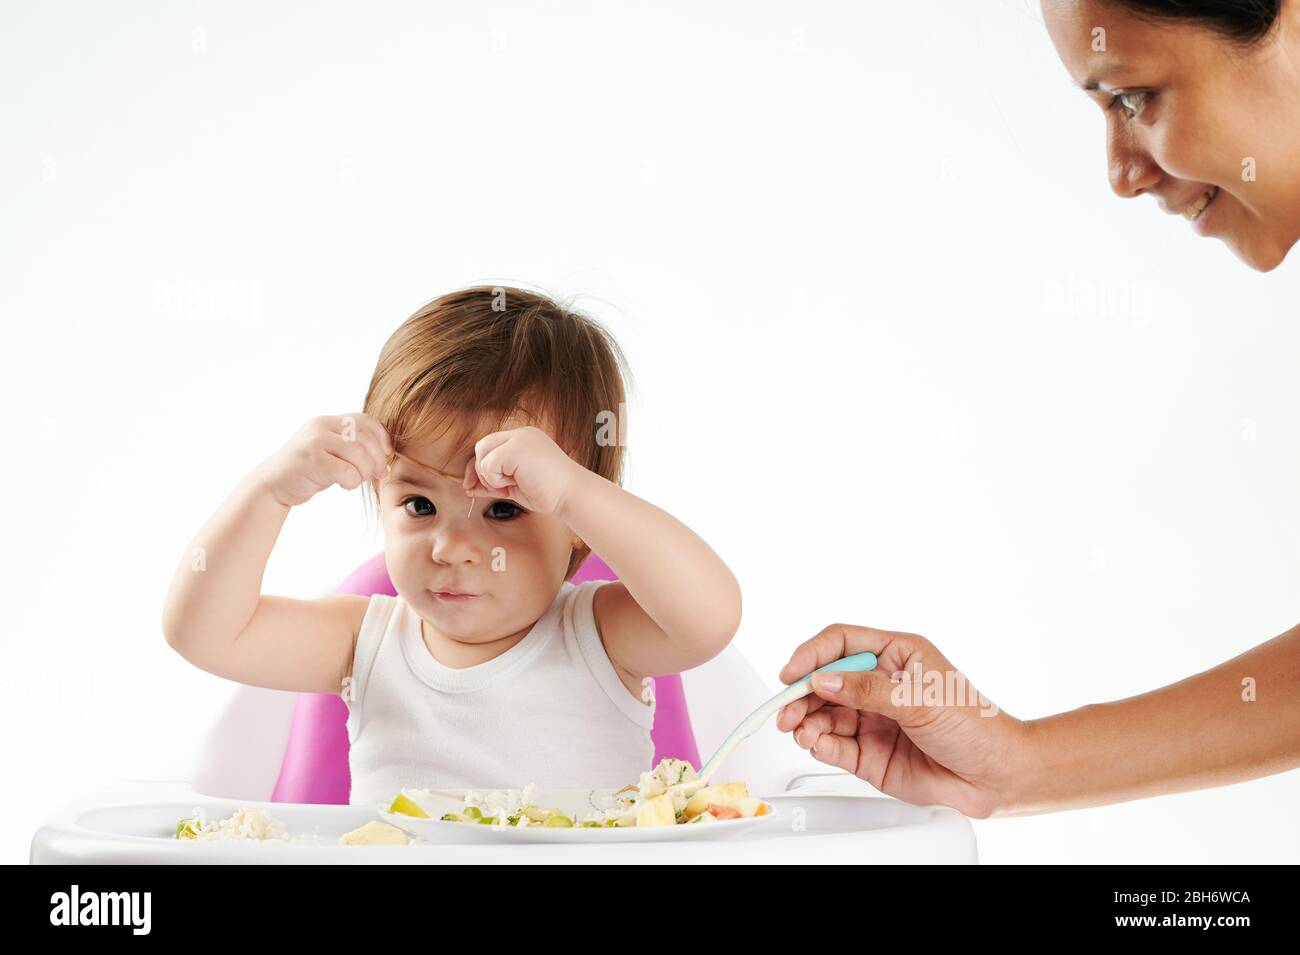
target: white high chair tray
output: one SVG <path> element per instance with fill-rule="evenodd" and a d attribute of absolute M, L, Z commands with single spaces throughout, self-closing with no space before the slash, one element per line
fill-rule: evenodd
<path fill-rule="evenodd" d="M 185 781 L 125 781 L 66 807 L 34 834 L 30 854 L 31 864 L 536 864 L 843 863 L 977 863 L 975 832 L 966 818 L 946 807 L 917 807 L 896 800 L 865 795 L 867 785 L 851 778 L 813 776 L 796 779 L 787 792 L 763 796 L 776 810 L 776 819 L 720 840 L 593 844 L 441 842 L 395 846 L 350 846 L 336 844 L 339 836 L 381 816 L 376 809 L 354 806 L 276 803 L 218 798 L 199 794 Z M 241 807 L 262 808 L 284 823 L 290 836 L 320 836 L 321 844 L 270 843 L 235 841 L 194 843 L 173 838 L 177 822 L 198 806 L 210 820 L 228 817 Z"/>

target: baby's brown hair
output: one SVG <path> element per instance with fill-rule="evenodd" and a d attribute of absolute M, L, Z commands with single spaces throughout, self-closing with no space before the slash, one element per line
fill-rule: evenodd
<path fill-rule="evenodd" d="M 437 437 L 454 427 L 455 446 L 463 447 L 498 429 L 510 415 L 520 412 L 550 433 L 558 445 L 578 463 L 618 485 L 623 475 L 622 419 L 627 365 L 618 343 L 596 320 L 543 293 L 503 286 L 475 286 L 443 295 L 426 304 L 404 321 L 383 346 L 362 409 L 388 431 L 398 452 L 404 445 Z M 574 550 L 565 576 L 571 577 L 591 551 L 585 545 Z M 369 485 L 378 501 L 378 481 Z"/>

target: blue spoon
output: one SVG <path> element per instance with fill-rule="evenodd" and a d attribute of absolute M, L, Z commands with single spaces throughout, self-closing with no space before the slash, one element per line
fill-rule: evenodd
<path fill-rule="evenodd" d="M 752 712 L 724 741 L 714 754 L 701 768 L 696 779 L 672 785 L 669 789 L 689 795 L 704 787 L 711 776 L 736 746 L 763 726 L 767 719 L 786 705 L 813 692 L 812 673 L 831 671 L 860 672 L 873 670 L 877 664 L 877 656 L 871 652 L 862 652 L 839 659 L 816 670 L 788 686 Z"/>

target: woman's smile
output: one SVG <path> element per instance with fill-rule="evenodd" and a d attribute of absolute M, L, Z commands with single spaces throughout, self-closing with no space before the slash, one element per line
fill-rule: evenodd
<path fill-rule="evenodd" d="M 1191 222 L 1193 230 L 1199 235 L 1207 236 L 1215 220 L 1215 212 L 1219 207 L 1214 203 L 1219 193 L 1218 187 L 1212 187 L 1181 213 Z"/>

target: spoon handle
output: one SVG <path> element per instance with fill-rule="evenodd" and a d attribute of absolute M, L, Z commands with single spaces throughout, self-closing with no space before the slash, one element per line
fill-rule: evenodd
<path fill-rule="evenodd" d="M 862 652 L 839 659 L 819 668 L 791 684 L 753 711 L 727 738 L 703 767 L 692 784 L 695 789 L 701 788 L 736 746 L 743 740 L 758 730 L 768 718 L 784 706 L 813 692 L 812 681 L 813 673 L 828 671 L 863 672 L 875 669 L 878 657 L 872 652 Z"/>

